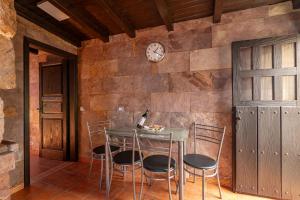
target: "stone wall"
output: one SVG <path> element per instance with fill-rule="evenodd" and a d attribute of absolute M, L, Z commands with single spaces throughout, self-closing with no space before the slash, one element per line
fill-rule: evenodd
<path fill-rule="evenodd" d="M 134 125 L 139 116 L 149 107 L 151 111 L 150 123 L 160 124 L 169 127 L 183 127 L 190 128 L 193 121 L 227 127 L 225 142 L 221 158 L 221 178 L 230 180 L 232 176 L 232 89 L 231 42 L 236 41 L 293 34 L 300 32 L 300 12 L 292 9 L 291 1 L 284 3 L 240 11 L 222 15 L 222 21 L 218 24 L 212 24 L 212 17 L 184 22 L 175 24 L 175 30 L 168 33 L 164 26 L 137 31 L 137 38 L 131 39 L 124 34 L 111 37 L 110 43 L 103 43 L 99 40 L 92 40 L 85 42 L 80 50 L 80 92 L 80 104 L 81 108 L 80 119 L 80 156 L 82 160 L 87 160 L 89 148 L 86 122 L 90 120 L 103 119 L 111 119 L 116 126 L 125 126 Z M 161 42 L 165 46 L 167 53 L 165 59 L 157 64 L 148 62 L 145 56 L 145 49 L 150 42 Z M 202 146 L 201 151 L 212 152 Z M 124 113 L 117 110 L 121 107 L 125 108 Z"/>
<path fill-rule="evenodd" d="M 19 156 L 20 160 L 16 164 L 16 169 L 10 173 L 11 179 L 11 186 L 13 187 L 19 185 L 23 183 L 24 173 L 24 148 L 23 144 L 24 140 L 24 110 L 23 106 L 24 102 L 23 69 L 23 44 L 24 36 L 26 36 L 39 41 L 72 53 L 77 55 L 77 48 L 67 42 L 23 18 L 19 16 L 17 18 L 17 32 L 12 41 L 13 46 L 15 54 L 15 68 L 12 69 L 16 77 L 15 87 L 13 87 L 10 89 L 4 89 L 0 88 L 0 96 L 4 102 L 5 126 L 4 139 L 16 141 L 20 146 Z M 2 64 L 5 61 L 1 61 Z M 2 71 L 1 67 L 0 74 Z"/>

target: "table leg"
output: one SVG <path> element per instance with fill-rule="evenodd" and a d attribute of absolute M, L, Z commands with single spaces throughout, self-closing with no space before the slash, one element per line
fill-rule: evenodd
<path fill-rule="evenodd" d="M 184 141 L 183 145 L 184 144 L 183 152 L 184 150 L 183 155 L 186 155 L 187 149 L 187 141 Z M 184 179 L 183 184 L 185 185 L 186 184 L 186 180 L 187 174 L 184 170 Z"/>
<path fill-rule="evenodd" d="M 105 149 L 105 169 L 106 179 L 105 177 L 106 183 L 106 199 L 109 199 L 110 182 L 109 166 L 109 155 L 108 150 L 109 152 L 108 145 L 106 142 Z"/>
<path fill-rule="evenodd" d="M 182 141 L 178 142 L 178 154 L 179 170 L 179 200 L 183 200 L 184 198 L 184 170 L 183 159 L 184 147 L 184 143 L 185 142 Z"/>

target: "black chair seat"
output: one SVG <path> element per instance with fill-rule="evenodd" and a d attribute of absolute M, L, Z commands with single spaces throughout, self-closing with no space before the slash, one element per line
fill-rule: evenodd
<path fill-rule="evenodd" d="M 143 164 L 144 168 L 152 172 L 168 172 L 168 163 L 169 157 L 164 155 L 151 155 L 153 156 L 149 156 L 143 160 Z M 171 166 L 170 164 L 171 169 L 175 169 L 176 163 L 176 162 L 172 157 L 171 159 Z"/>
<path fill-rule="evenodd" d="M 131 165 L 132 163 L 132 150 L 125 150 L 127 151 L 122 151 L 116 154 L 113 158 L 114 163 L 122 165 Z M 135 158 L 134 162 L 136 162 L 140 160 L 139 152 L 137 151 L 135 151 Z"/>
<path fill-rule="evenodd" d="M 216 162 L 213 158 L 204 155 L 198 154 L 186 154 L 183 159 L 185 164 L 186 164 L 194 168 L 201 169 L 213 169 L 215 168 L 217 163 Z"/>
<path fill-rule="evenodd" d="M 101 146 L 96 147 L 93 149 L 93 153 L 98 154 L 105 154 L 105 145 L 101 145 Z M 110 148 L 111 148 L 111 152 L 114 152 L 120 149 L 119 147 L 111 145 Z"/>

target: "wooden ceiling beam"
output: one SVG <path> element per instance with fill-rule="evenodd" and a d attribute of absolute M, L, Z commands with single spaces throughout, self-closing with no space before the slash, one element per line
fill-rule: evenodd
<path fill-rule="evenodd" d="M 15 8 L 17 12 L 18 15 L 23 17 L 34 23 L 52 33 L 58 36 L 68 42 L 78 47 L 82 46 L 81 45 L 81 42 L 79 38 L 75 35 L 61 28 L 58 22 L 57 23 L 53 23 L 46 19 L 41 17 L 34 12 L 35 11 L 30 10 L 24 6 L 15 1 Z"/>
<path fill-rule="evenodd" d="M 92 38 L 96 37 L 101 39 L 102 41 L 107 42 L 109 41 L 109 31 L 104 25 L 100 24 L 98 20 L 97 20 L 89 13 L 86 10 L 78 8 L 78 6 L 76 6 L 72 5 L 73 0 L 62 0 L 64 1 L 58 0 L 49 0 L 52 4 L 58 8 L 66 14 L 73 20 L 79 24 L 82 28 L 86 30 L 85 32 Z"/>
<path fill-rule="evenodd" d="M 293 8 L 294 9 L 299 9 L 300 7 L 300 0 L 292 0 Z"/>
<path fill-rule="evenodd" d="M 219 23 L 221 20 L 221 18 L 223 10 L 223 6 L 224 0 L 214 0 L 214 9 L 213 22 L 215 23 Z"/>
<path fill-rule="evenodd" d="M 154 0 L 155 4 L 160 15 L 160 16 L 164 22 L 164 23 L 166 26 L 168 31 L 173 31 L 174 29 L 173 23 L 172 22 L 172 18 L 166 1 L 164 0 Z"/>
<path fill-rule="evenodd" d="M 130 23 L 119 14 L 111 3 L 111 1 L 105 0 L 95 0 L 95 1 L 106 13 L 119 27 L 120 29 L 126 33 L 129 37 L 133 38 L 136 36 L 135 31 L 135 30 L 132 24 Z"/>

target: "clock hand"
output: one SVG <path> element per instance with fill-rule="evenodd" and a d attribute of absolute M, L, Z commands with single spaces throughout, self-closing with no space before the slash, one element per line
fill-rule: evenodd
<path fill-rule="evenodd" d="M 156 52 L 153 53 L 155 53 L 161 56 L 163 55 Z"/>

